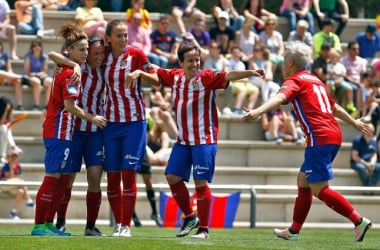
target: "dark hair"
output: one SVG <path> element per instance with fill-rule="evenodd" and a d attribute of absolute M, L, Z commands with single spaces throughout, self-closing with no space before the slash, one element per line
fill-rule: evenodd
<path fill-rule="evenodd" d="M 251 0 L 246 0 L 246 1 L 243 5 L 242 3 L 241 12 L 242 13 L 245 11 L 243 10 L 248 10 L 250 13 L 251 5 Z M 264 5 L 262 0 L 258 0 L 257 13 L 258 11 L 257 15 L 260 16 L 261 16 L 262 9 L 264 8 Z"/>
<path fill-rule="evenodd" d="M 181 62 L 183 62 L 185 57 L 185 54 L 189 52 L 189 51 L 196 50 L 199 54 L 200 56 L 201 52 L 200 50 L 194 43 L 190 42 L 182 42 L 179 47 L 177 52 L 178 60 Z"/>
<path fill-rule="evenodd" d="M 36 46 L 37 46 L 41 47 L 41 54 L 42 52 L 42 48 L 43 48 L 42 43 L 40 40 L 33 40 L 30 45 L 30 47 L 29 51 L 32 52 L 32 49 Z"/>
<path fill-rule="evenodd" d="M 64 38 L 65 40 L 64 47 L 67 48 L 71 47 L 76 43 L 79 41 L 84 39 L 87 40 L 87 35 L 77 24 L 72 22 L 67 22 L 69 23 L 65 23 L 61 28 L 58 34 Z"/>
<path fill-rule="evenodd" d="M 350 50 L 354 45 L 358 44 L 358 42 L 354 41 L 350 41 L 349 43 L 348 41 L 347 49 Z"/>
<path fill-rule="evenodd" d="M 88 43 L 89 47 L 97 42 L 100 42 L 103 46 L 104 44 L 104 39 L 98 35 L 92 35 L 88 37 Z"/>
<path fill-rule="evenodd" d="M 111 34 L 113 30 L 114 26 L 120 25 L 122 25 L 120 24 L 125 25 L 125 22 L 119 19 L 116 19 L 109 21 L 106 27 L 105 34 L 107 36 L 111 36 Z"/>

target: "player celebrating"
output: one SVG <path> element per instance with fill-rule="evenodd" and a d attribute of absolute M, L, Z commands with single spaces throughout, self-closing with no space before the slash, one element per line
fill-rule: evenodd
<path fill-rule="evenodd" d="M 318 198 L 335 211 L 347 218 L 355 225 L 355 241 L 362 241 L 371 224 L 370 220 L 361 216 L 343 196 L 329 187 L 329 181 L 333 179 L 332 162 L 337 154 L 342 141 L 342 133 L 334 116 L 338 117 L 364 134 L 368 134 L 371 130 L 369 125 L 353 118 L 340 106 L 336 103 L 328 93 L 324 84 L 314 75 L 305 70 L 310 61 L 311 49 L 305 44 L 298 42 L 290 42 L 287 47 L 285 54 L 285 60 L 283 65 L 286 78 L 277 94 L 258 108 L 251 110 L 245 109 L 246 113 L 241 120 L 246 123 L 253 121 L 266 112 L 277 109 L 280 105 L 291 102 L 306 136 L 307 142 L 304 162 L 301 167 L 297 179 L 298 195 L 295 201 L 293 215 L 293 224 L 288 228 L 283 230 L 275 229 L 274 233 L 280 238 L 288 240 L 298 240 L 300 231 L 307 216 L 312 203 L 313 195 Z"/>
<path fill-rule="evenodd" d="M 68 236 L 72 234 L 62 232 L 56 229 L 53 224 L 53 221 L 57 206 L 60 202 L 62 198 L 69 180 L 72 171 L 71 161 L 72 157 L 71 146 L 72 135 L 74 127 L 73 120 L 73 115 L 91 122 L 102 129 L 107 123 L 104 117 L 85 112 L 75 104 L 75 100 L 78 96 L 79 92 L 79 87 L 77 83 L 73 83 L 70 79 L 73 73 L 73 68 L 64 66 L 60 72 L 55 77 L 52 87 L 47 112 L 46 119 L 43 125 L 43 138 L 46 149 L 45 162 L 45 177 L 37 193 L 36 200 L 35 223 L 31 235 L 49 235 Z M 65 39 L 65 48 L 67 49 L 69 58 L 76 63 L 81 64 L 85 62 L 88 54 L 88 48 L 87 35 L 76 25 L 72 23 L 63 24 L 59 34 Z"/>
<path fill-rule="evenodd" d="M 164 83 L 172 87 L 172 97 L 178 131 L 177 141 L 172 150 L 165 173 L 167 181 L 170 187 L 173 197 L 185 216 L 182 227 L 176 236 L 181 237 L 188 235 L 191 230 L 199 226 L 198 232 L 192 237 L 205 239 L 209 237 L 208 229 L 211 194 L 208 183 L 212 181 L 215 167 L 215 159 L 217 147 L 218 120 L 215 99 L 215 89 L 226 89 L 231 81 L 253 76 L 263 77 L 265 73 L 261 70 L 235 70 L 228 73 L 209 70 L 200 70 L 200 49 L 192 43 L 182 43 L 177 52 L 181 69 L 158 69 L 157 73 L 151 74 L 138 70 L 128 75 L 127 86 L 133 86 L 135 81 L 140 77 L 152 84 Z M 188 182 L 193 165 L 193 177 L 196 189 L 197 199 L 197 208 L 199 219 L 194 215 L 190 202 L 189 193 L 184 181 Z"/>

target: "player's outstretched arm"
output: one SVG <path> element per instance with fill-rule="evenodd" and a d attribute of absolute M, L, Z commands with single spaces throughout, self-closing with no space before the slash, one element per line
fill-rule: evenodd
<path fill-rule="evenodd" d="M 233 81 L 238 80 L 249 77 L 253 76 L 263 78 L 265 77 L 265 73 L 264 70 L 260 69 L 258 70 L 233 70 L 227 73 L 225 79 L 225 81 Z"/>
<path fill-rule="evenodd" d="M 94 124 L 98 127 L 100 128 L 104 128 L 107 124 L 107 121 L 105 117 L 94 114 L 87 113 L 82 109 L 79 107 L 74 103 L 74 99 L 65 99 L 64 102 L 65 109 L 69 112 L 78 117 L 85 120 L 89 121 Z"/>
<path fill-rule="evenodd" d="M 278 93 L 263 104 L 255 109 L 251 110 L 245 107 L 244 106 L 244 111 L 248 113 L 244 115 L 241 118 L 244 123 L 248 123 L 252 122 L 257 119 L 263 114 L 269 111 L 274 110 L 280 107 L 286 100 L 286 96 L 282 93 Z"/>
<path fill-rule="evenodd" d="M 333 107 L 333 115 L 344 121 L 346 123 L 352 126 L 359 131 L 364 134 L 369 135 L 372 131 L 372 129 L 370 125 L 365 123 L 360 119 L 356 119 L 356 120 L 342 107 L 339 104 L 335 103 L 335 104 Z"/>

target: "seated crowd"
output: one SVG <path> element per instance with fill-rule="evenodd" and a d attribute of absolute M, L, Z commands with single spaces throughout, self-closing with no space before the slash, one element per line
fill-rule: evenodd
<path fill-rule="evenodd" d="M 290 31 L 288 35 L 278 31 L 278 16 L 264 8 L 264 1 L 256 0 L 245 0 L 241 6 L 234 6 L 233 0 L 218 0 L 211 12 L 214 23 L 206 26 L 206 14 L 196 7 L 196 1 L 173 1 L 171 12 L 160 15 L 156 28 L 152 23 L 149 12 L 144 6 L 145 0 L 131 0 L 130 8 L 125 10 L 128 27 L 128 44 L 140 48 L 145 52 L 152 63 L 164 68 L 178 67 L 176 54 L 180 41 L 192 41 L 201 48 L 203 68 L 225 71 L 237 69 L 265 69 L 266 75 L 264 79 L 250 78 L 231 83 L 229 88 L 224 90 L 224 103 L 219 108 L 221 115 L 241 115 L 245 106 L 252 108 L 260 101 L 264 102 L 279 88 L 283 79 L 282 72 L 284 45 L 287 41 L 301 41 L 314 49 L 314 59 L 310 63 L 310 70 L 318 76 L 325 83 L 330 94 L 355 117 L 362 117 L 376 124 L 378 113 L 379 99 L 375 98 L 380 79 L 380 63 L 376 63 L 376 56 L 380 48 L 380 37 L 377 33 L 375 24 L 369 24 L 364 31 L 357 34 L 356 40 L 348 43 L 347 52 L 343 53 L 340 38 L 348 19 L 348 5 L 345 0 L 333 1 L 327 5 L 325 1 L 312 1 L 284 0 L 279 9 L 280 15 L 288 18 Z M 46 56 L 43 52 L 41 38 L 52 32 L 45 29 L 42 12 L 52 10 L 75 12 L 75 20 L 88 35 L 98 34 L 103 37 L 107 23 L 95 0 L 67 0 L 55 1 L 33 0 L 16 0 L 14 4 L 16 14 L 17 26 L 10 25 L 9 4 L 4 0 L 0 0 L 0 18 L 5 29 L 0 36 L 7 39 L 10 46 L 10 56 L 0 43 L 0 55 L 2 59 L 0 63 L 0 84 L 10 84 L 14 86 L 16 101 L 15 110 L 25 109 L 22 103 L 22 85 L 31 85 L 34 101 L 34 109 L 42 110 L 48 100 L 52 79 L 48 74 Z M 31 43 L 30 52 L 24 56 L 24 74 L 16 74 L 12 72 L 11 61 L 20 59 L 14 50 L 17 43 L 16 27 L 20 34 L 36 35 L 38 39 Z M 280 120 L 279 131 L 286 127 L 297 128 L 297 123 L 290 110 L 283 110 L 268 115 L 268 123 L 264 127 L 266 131 L 270 131 L 271 121 Z M 168 105 L 156 105 L 152 109 L 154 117 L 158 117 L 166 123 L 171 136 L 175 136 L 174 125 Z M 264 137 L 279 143 L 288 138 L 277 132 L 273 135 Z M 296 130 L 291 129 L 289 140 L 299 143 L 299 136 Z M 40 104 L 40 90 L 45 88 L 46 96 L 44 103 Z M 191 18 L 193 25 L 187 28 L 182 17 Z M 170 21 L 176 22 L 178 33 L 170 28 Z M 334 5 L 340 6 L 340 13 L 330 7 Z M 276 113 L 282 114 L 279 119 L 272 119 Z M 314 25 L 314 17 L 318 26 L 318 31 Z M 122 12 L 121 5 L 115 9 Z"/>

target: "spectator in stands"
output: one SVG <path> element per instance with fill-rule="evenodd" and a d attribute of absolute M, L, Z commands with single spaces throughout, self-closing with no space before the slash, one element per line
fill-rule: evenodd
<path fill-rule="evenodd" d="M 40 90 L 36 87 L 32 87 L 36 89 L 33 91 L 34 101 L 34 105 L 33 110 L 41 110 L 46 107 L 49 101 L 52 82 L 52 78 L 48 74 L 48 56 L 43 51 L 42 44 L 40 40 L 35 40 L 31 42 L 29 51 L 26 55 L 24 61 L 24 71 L 26 75 L 30 77 L 34 77 L 39 78 L 40 82 L 39 86 L 43 87 L 45 91 L 45 99 L 44 106 L 40 106 Z"/>
<path fill-rule="evenodd" d="M 222 48 L 221 45 L 214 41 L 211 41 L 209 49 L 209 54 L 206 58 L 203 65 L 203 69 L 208 69 L 213 70 L 219 72 L 229 71 L 229 62 L 221 53 Z M 224 90 L 220 90 L 225 92 L 224 93 L 224 107 L 222 107 L 222 113 L 226 115 L 228 115 L 232 114 L 231 107 L 232 107 L 233 95 L 232 85 L 231 84 Z"/>
<path fill-rule="evenodd" d="M 117 0 L 109 0 L 110 8 L 111 11 L 116 12 L 121 12 L 123 8 L 123 1 Z"/>
<path fill-rule="evenodd" d="M 42 8 L 45 10 L 66 11 L 75 11 L 77 7 L 81 4 L 82 1 L 80 0 L 40 0 L 41 4 L 42 2 Z"/>
<path fill-rule="evenodd" d="M 15 150 L 19 153 L 23 153 L 22 149 L 17 146 L 13 137 L 13 135 L 11 129 L 11 123 L 13 120 L 13 105 L 11 101 L 6 97 L 1 95 L 0 100 L 0 157 L 1 163 L 6 163 L 7 161 L 6 157 L 7 155 L 7 151 L 9 148 L 13 150 Z"/>
<path fill-rule="evenodd" d="M 144 0 L 131 0 L 131 5 L 132 7 L 127 9 L 126 12 L 127 19 L 126 19 L 128 24 L 129 24 L 133 21 L 132 20 L 135 12 L 140 13 L 141 17 L 140 23 L 141 21 L 141 26 L 147 30 L 149 34 L 152 32 L 152 24 L 148 10 L 147 11 L 144 7 Z M 115 0 L 115 2 L 117 1 L 119 0 Z"/>
<path fill-rule="evenodd" d="M 262 42 L 260 42 L 254 45 L 254 54 L 253 58 L 249 62 L 249 69 L 257 70 L 262 69 L 265 73 L 264 78 L 256 78 L 250 79 L 256 86 L 260 86 L 262 102 L 266 102 L 270 97 L 278 91 L 280 87 L 277 83 L 273 82 L 273 78 L 272 63 L 269 58 L 271 53 L 269 51 Z"/>
<path fill-rule="evenodd" d="M 18 30 L 20 34 L 33 35 L 37 35 L 37 37 L 41 38 L 45 35 L 44 26 L 44 22 L 42 12 L 42 5 L 39 3 L 32 0 L 16 0 L 15 5 L 16 19 L 18 23 Z"/>
<path fill-rule="evenodd" d="M 307 32 L 309 24 L 304 20 L 302 20 L 302 19 L 297 22 L 296 30 L 291 31 L 288 38 L 288 42 L 295 41 L 300 41 L 306 44 L 311 47 L 313 47 L 313 38 L 312 34 L 308 31 Z"/>
<path fill-rule="evenodd" d="M 143 28 L 142 23 L 141 25 L 142 16 L 139 12 L 135 12 L 131 21 L 128 25 L 128 39 L 127 44 L 134 47 L 138 48 L 145 52 L 147 56 L 151 54 L 151 50 L 152 46 L 151 42 L 150 35 L 147 29 Z"/>
<path fill-rule="evenodd" d="M 310 10 L 311 5 L 310 0 L 283 0 L 280 10 L 281 15 L 286 17 L 288 19 L 290 27 L 290 31 L 295 31 L 296 29 L 296 22 L 299 20 L 306 20 L 308 24 L 308 30 L 313 36 L 314 32 L 314 18 Z"/>
<path fill-rule="evenodd" d="M 172 16 L 176 23 L 180 32 L 181 36 L 186 36 L 186 29 L 185 25 L 183 21 L 183 17 L 187 17 L 193 19 L 201 19 L 205 20 L 205 13 L 195 7 L 197 1 L 195 0 L 171 0 L 171 4 L 172 8 L 171 12 Z"/>
<path fill-rule="evenodd" d="M 321 50 L 321 46 L 324 44 L 329 44 L 331 48 L 334 48 L 342 52 L 340 40 L 338 36 L 334 33 L 333 34 L 334 26 L 335 24 L 333 20 L 329 19 L 324 19 L 322 22 L 322 27 L 320 31 L 315 34 L 314 34 L 313 38 L 314 46 L 314 56 L 319 58 Z"/>
<path fill-rule="evenodd" d="M 14 59 L 19 59 L 16 52 L 17 42 L 16 27 L 9 22 L 11 22 L 10 17 L 10 7 L 7 1 L 5 0 L 0 0 L 0 38 L 3 39 L 7 39 L 9 44 L 10 49 L 11 59 L 16 60 Z"/>
<path fill-rule="evenodd" d="M 85 6 L 81 7 L 77 7 L 75 15 L 75 19 L 79 25 L 84 31 L 87 35 L 98 35 L 102 37 L 104 37 L 105 31 L 107 25 L 107 21 L 104 20 L 103 12 L 100 8 L 96 6 L 97 1 L 93 0 L 83 0 Z"/>
<path fill-rule="evenodd" d="M 209 49 L 211 39 L 208 30 L 204 29 L 206 28 L 205 21 L 204 19 L 196 19 L 192 28 L 188 31 L 186 36 L 184 38 L 185 41 L 189 41 L 197 45 L 201 50 L 201 58 L 203 62 L 205 58 L 209 53 L 208 47 Z"/>
<path fill-rule="evenodd" d="M 163 86 L 152 86 L 152 90 L 149 94 L 150 106 L 150 111 L 149 113 L 153 120 L 153 123 L 157 121 L 162 121 L 166 127 L 166 131 L 168 131 L 173 138 L 177 138 L 178 131 L 175 122 L 172 115 L 171 97 L 171 91 L 166 90 Z"/>
<path fill-rule="evenodd" d="M 2 168 L 0 174 L 0 180 L 20 182 L 24 181 L 20 176 L 22 171 L 21 170 L 21 166 L 19 162 L 19 156 L 20 152 L 15 149 L 9 149 L 7 155 L 7 161 Z M 7 186 L 1 188 L 1 191 L 4 192 L 10 193 L 15 196 L 12 208 L 10 212 L 11 218 L 17 220 L 21 218 L 18 215 L 18 211 L 20 207 L 22 201 L 25 200 L 26 202 L 26 206 L 33 209 L 35 205 L 29 194 L 27 186 Z"/>
<path fill-rule="evenodd" d="M 221 53 L 226 56 L 230 51 L 230 49 L 234 46 L 235 34 L 234 30 L 231 27 L 227 26 L 228 13 L 223 11 L 221 11 L 220 13 L 219 11 L 218 24 L 214 27 L 212 27 L 209 31 L 211 39 L 215 41 L 219 44 L 221 45 L 222 49 Z"/>
<path fill-rule="evenodd" d="M 341 62 L 345 67 L 347 72 L 345 80 L 349 82 L 350 83 L 353 90 L 354 96 L 354 103 L 356 107 L 357 105 L 357 92 L 361 85 L 360 78 L 361 80 L 361 76 L 367 69 L 367 60 L 358 56 L 359 52 L 359 45 L 356 41 L 352 41 L 348 43 L 347 50 L 347 54 L 341 58 Z"/>
<path fill-rule="evenodd" d="M 377 89 L 373 92 L 373 88 L 377 88 L 378 88 L 378 83 L 374 80 L 371 78 L 373 77 L 371 73 L 367 71 L 361 75 L 361 86 L 358 90 L 357 103 L 358 107 L 361 112 L 362 119 L 366 122 L 371 122 L 373 113 L 377 110 L 379 105 L 376 101 L 376 94 L 378 93 Z"/>
<path fill-rule="evenodd" d="M 242 27 L 243 23 L 245 19 L 244 16 L 240 15 L 239 14 L 237 10 L 235 8 L 232 0 L 218 0 L 217 5 L 214 6 L 212 10 L 212 14 L 214 18 L 215 23 L 217 26 L 217 20 L 219 16 L 219 12 L 221 11 L 225 11 L 229 14 L 229 18 L 227 21 L 227 25 L 231 27 L 236 31 L 240 30 Z"/>
<path fill-rule="evenodd" d="M 4 49 L 3 44 L 0 40 L 0 85 L 6 85 L 10 84 L 13 85 L 15 92 L 16 105 L 15 110 L 24 110 L 22 96 L 22 85 L 27 85 L 29 84 L 33 86 L 40 86 L 37 78 L 33 77 L 29 77 L 25 75 L 22 75 L 14 73 L 12 68 L 12 64 L 7 52 Z"/>
<path fill-rule="evenodd" d="M 327 69 L 327 65 L 329 61 L 329 52 L 331 49 L 331 45 L 327 43 L 322 45 L 321 48 L 319 56 L 317 56 L 313 62 L 311 72 L 317 76 L 320 80 L 326 84 L 329 77 L 328 74 Z"/>
<path fill-rule="evenodd" d="M 267 48 L 269 49 L 270 53 L 270 59 L 272 63 L 272 69 L 273 73 L 275 73 L 277 68 L 277 66 L 281 66 L 283 62 L 284 45 L 283 38 L 282 34 L 276 30 L 276 28 L 278 23 L 278 19 L 276 16 L 270 15 L 265 21 L 264 25 L 264 29 L 260 34 L 260 39 Z"/>
<path fill-rule="evenodd" d="M 365 31 L 363 32 L 358 33 L 356 37 L 356 42 L 358 42 L 360 50 L 359 51 L 359 56 L 368 60 L 368 63 L 371 63 L 372 60 L 379 57 L 380 55 L 380 36 L 376 30 L 377 30 L 376 25 L 373 23 L 369 23 L 371 24 L 368 24 Z"/>
<path fill-rule="evenodd" d="M 334 20 L 338 22 L 338 27 L 335 31 L 335 34 L 339 37 L 342 33 L 349 19 L 349 7 L 346 1 L 347 0 L 313 0 L 313 4 L 315 12 L 314 12 L 320 29 L 323 29 L 323 21 L 329 18 Z M 336 11 L 340 9 L 337 5 L 338 3 L 343 10 L 343 14 L 338 11 Z"/>
<path fill-rule="evenodd" d="M 166 130 L 166 126 L 164 122 L 160 120 L 153 120 L 153 127 L 148 133 L 147 148 L 147 152 L 150 164 L 162 166 L 166 166 L 172 149 L 170 146 L 170 138 L 168 133 Z"/>
<path fill-rule="evenodd" d="M 286 112 L 281 108 L 278 108 L 277 110 L 269 112 L 263 114 L 261 119 L 265 140 L 270 141 L 275 141 L 276 144 L 281 144 L 285 141 L 291 142 L 295 142 L 298 146 L 302 141 L 302 133 L 298 134 L 297 127 L 295 121 L 293 117 L 290 113 Z"/>
<path fill-rule="evenodd" d="M 375 187 L 380 179 L 380 163 L 377 162 L 378 146 L 373 132 L 369 133 L 371 134 L 365 135 L 361 134 L 355 137 L 352 142 L 351 157 L 350 164 L 351 168 L 355 170 L 359 176 L 361 182 L 363 186 L 371 186 Z M 374 132 L 374 128 L 371 123 L 370 125 Z"/>
<path fill-rule="evenodd" d="M 232 111 L 234 114 L 241 115 L 244 113 L 243 108 L 243 103 L 246 97 L 248 97 L 248 102 L 247 107 L 254 108 L 258 98 L 259 94 L 259 88 L 254 85 L 250 83 L 248 78 L 243 78 L 238 80 L 231 82 L 233 93 L 236 96 L 235 99 L 234 107 Z M 241 60 L 241 52 L 240 48 L 236 46 L 231 49 L 231 58 L 229 61 L 229 65 L 230 71 L 239 70 L 246 70 L 246 66 L 244 64 Z"/>
<path fill-rule="evenodd" d="M 253 23 L 253 27 L 256 33 L 258 34 L 264 29 L 265 21 L 264 23 L 265 17 L 274 16 L 275 16 L 275 14 L 271 12 L 270 12 L 264 8 L 264 1 L 262 0 L 247 0 L 243 3 L 241 12 L 244 16 L 245 20 L 247 20 Z"/>
<path fill-rule="evenodd" d="M 328 55 L 329 60 L 327 66 L 327 79 L 326 83 L 330 92 L 330 95 L 333 96 L 340 105 L 345 107 L 348 112 L 353 115 L 357 110 L 353 102 L 353 90 L 350 83 L 345 81 L 346 73 L 346 69 L 344 65 L 340 61 L 340 52 L 333 48 L 331 48 Z M 339 95 L 342 96 L 342 91 L 344 96 L 345 97 L 339 97 Z M 357 116 L 358 114 L 354 114 Z"/>
<path fill-rule="evenodd" d="M 169 17 L 165 15 L 160 17 L 158 24 L 157 29 L 152 32 L 151 34 L 152 48 L 152 52 L 149 56 L 150 62 L 163 68 L 167 68 L 168 66 L 172 66 L 176 65 L 177 59 L 177 51 L 179 44 L 176 33 L 169 29 L 170 20 Z"/>
<path fill-rule="evenodd" d="M 253 56 L 253 52 L 255 44 L 260 40 L 259 36 L 251 29 L 252 25 L 253 24 L 249 21 L 244 21 L 244 23 L 242 29 L 236 32 L 235 43 L 241 50 L 241 60 L 243 61 L 246 66 L 247 69 L 248 67 L 248 61 L 250 61 Z"/>

